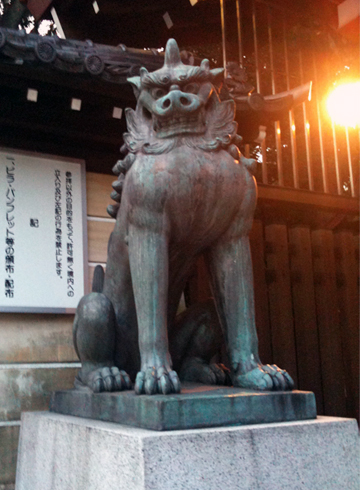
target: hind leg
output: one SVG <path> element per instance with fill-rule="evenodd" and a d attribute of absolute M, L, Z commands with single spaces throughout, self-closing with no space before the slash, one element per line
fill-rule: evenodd
<path fill-rule="evenodd" d="M 111 302 L 103 293 L 91 293 L 82 298 L 78 306 L 74 322 L 73 332 L 76 351 L 82 363 L 82 367 L 76 378 L 75 383 L 75 388 L 90 388 L 93 392 L 112 391 L 118 391 L 131 388 L 131 382 L 128 376 L 124 371 L 120 371 L 114 364 L 115 344 L 115 313 Z"/>
<path fill-rule="evenodd" d="M 198 251 L 190 248 L 185 248 L 173 245 L 169 252 L 169 274 L 168 315 L 169 347 L 174 369 L 179 375 L 181 381 L 199 382 L 206 384 L 229 384 L 229 370 L 223 365 L 212 362 L 215 356 L 220 354 L 224 341 L 217 313 L 212 298 L 205 302 L 192 305 L 179 315 L 175 315 L 181 294 L 199 258 Z"/>
<path fill-rule="evenodd" d="M 172 355 L 175 369 L 178 370 L 181 381 L 199 382 L 206 384 L 214 384 L 221 385 L 230 384 L 229 371 L 223 364 L 219 364 L 212 362 L 214 357 L 220 354 L 224 341 L 217 313 L 212 298 L 204 303 L 196 304 L 191 306 L 176 318 L 176 335 L 170 338 L 170 351 Z"/>

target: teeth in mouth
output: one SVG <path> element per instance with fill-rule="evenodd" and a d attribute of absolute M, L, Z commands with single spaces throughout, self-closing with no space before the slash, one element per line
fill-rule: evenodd
<path fill-rule="evenodd" d="M 162 119 L 154 119 L 154 131 L 163 130 L 170 130 L 168 131 L 179 129 L 195 129 L 204 124 L 203 119 L 204 119 L 202 114 L 199 118 L 198 114 L 191 116 L 178 116 L 170 118 Z"/>

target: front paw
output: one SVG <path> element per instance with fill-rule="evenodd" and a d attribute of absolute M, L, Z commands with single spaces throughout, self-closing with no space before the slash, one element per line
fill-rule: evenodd
<path fill-rule="evenodd" d="M 234 374 L 232 377 L 234 386 L 238 387 L 258 390 L 281 391 L 286 391 L 294 389 L 294 382 L 289 374 L 275 365 L 266 365 L 258 364 L 258 366 L 244 374 Z"/>
<path fill-rule="evenodd" d="M 144 394 L 152 395 L 155 394 L 162 394 L 166 395 L 172 393 L 179 393 L 181 389 L 180 381 L 176 372 L 163 366 L 159 368 L 149 367 L 144 369 L 137 374 L 135 384 L 135 393 L 139 395 Z"/>

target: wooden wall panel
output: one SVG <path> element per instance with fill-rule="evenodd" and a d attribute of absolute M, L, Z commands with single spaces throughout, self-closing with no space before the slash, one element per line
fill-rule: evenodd
<path fill-rule="evenodd" d="M 335 245 L 335 253 L 338 291 L 340 323 L 345 376 L 347 409 L 347 416 L 352 417 L 356 417 L 359 421 L 359 303 L 358 270 L 353 235 L 351 231 L 344 230 L 339 232 L 334 235 Z"/>
<path fill-rule="evenodd" d="M 89 266 L 88 278 L 88 282 L 89 292 L 93 291 L 92 290 L 92 283 L 95 267 L 96 266 Z"/>
<path fill-rule="evenodd" d="M 6 426 L 0 426 L 0 485 L 4 485 L 12 483 L 15 481 L 17 454 L 19 435 L 20 425 Z"/>
<path fill-rule="evenodd" d="M 265 225 L 266 252 L 266 256 L 270 313 L 272 341 L 274 363 L 287 370 L 294 380 L 297 386 L 297 377 L 296 354 L 293 317 L 292 306 L 290 274 L 288 247 L 287 229 L 285 225 L 279 224 Z"/>
<path fill-rule="evenodd" d="M 360 236 L 357 234 L 356 233 L 353 237 L 354 248 L 355 258 L 355 264 L 356 264 L 355 268 L 357 272 L 357 289 L 359 292 L 360 280 L 360 263 L 359 258 Z"/>
<path fill-rule="evenodd" d="M 105 263 L 107 259 L 107 246 L 110 235 L 114 228 L 114 222 L 92 221 L 88 221 L 88 256 L 89 262 L 96 262 Z"/>
<path fill-rule="evenodd" d="M 72 331 L 72 327 L 74 315 L 64 314 L 36 314 L 14 313 L 0 313 L 0 364 L 12 363 L 53 362 L 68 362 L 77 361 L 78 359 L 73 346 Z M 90 265 L 88 269 L 89 287 L 89 292 L 91 289 L 91 284 L 95 267 Z"/>
<path fill-rule="evenodd" d="M 275 362 L 288 370 L 296 381 L 297 375 L 296 358 L 298 362 L 300 388 L 314 389 L 320 407 L 318 361 L 316 354 L 314 327 L 314 288 L 311 284 L 311 254 L 309 250 L 309 230 L 295 229 L 289 231 L 291 252 L 295 251 L 291 258 L 292 289 L 291 289 L 287 232 L 286 225 L 266 225 L 257 219 L 250 236 L 252 250 L 257 324 L 259 335 L 260 354 L 263 362 Z M 72 329 L 73 315 L 0 314 L 0 421 L 18 420 L 22 410 L 47 410 L 52 390 L 72 388 L 78 362 L 72 343 Z M 330 258 L 331 273 L 327 270 L 333 244 L 329 244 L 329 232 L 312 233 L 312 240 L 315 252 L 314 265 L 316 286 L 315 297 L 319 324 L 321 367 L 326 393 L 325 413 L 333 415 L 345 415 L 345 385 L 342 362 L 351 358 L 351 362 L 345 366 L 347 377 L 347 392 L 356 384 L 354 347 L 356 343 L 354 301 L 354 278 L 359 267 L 353 267 L 350 235 L 337 234 L 335 238 L 341 260 L 334 265 L 334 257 Z M 106 263 L 108 240 L 115 222 L 102 220 L 109 217 L 105 209 L 110 203 L 111 183 L 116 180 L 116 176 L 93 173 L 86 173 L 87 195 L 89 270 L 89 284 L 91 284 L 95 263 Z M 0 484 L 14 482 L 18 426 L 4 426 L 0 425 Z M 260 198 L 269 202 L 288 201 L 288 191 L 283 188 L 281 198 L 277 188 L 260 188 Z M 203 277 L 199 283 L 201 297 L 209 294 L 205 272 L 200 268 Z M 357 401 L 348 398 L 348 415 Z M 340 320 L 337 316 L 337 303 L 333 295 L 340 299 Z M 358 251 L 358 239 L 352 244 Z M 335 272 L 337 270 L 338 290 L 336 286 Z M 291 195 L 296 197 L 300 194 L 291 191 Z M 306 199 L 311 195 L 303 192 Z M 342 198 L 347 204 L 350 199 Z M 331 279 L 324 277 L 331 274 Z"/>
<path fill-rule="evenodd" d="M 116 180 L 116 176 L 88 172 L 86 175 L 87 208 L 87 215 L 89 216 L 103 217 L 110 218 L 106 211 L 107 205 L 115 203 L 110 199 L 110 194 L 113 190 L 111 186 L 112 182 Z"/>
<path fill-rule="evenodd" d="M 19 314 L 1 313 L 0 321 L 0 421 L 18 420 L 22 410 L 47 410 L 51 392 L 55 390 L 72 388 L 75 375 L 78 369 L 78 359 L 73 346 L 72 333 L 72 326 L 74 315 L 65 315 Z M 87 213 L 90 218 L 88 222 L 88 246 L 90 262 L 106 262 L 108 240 L 115 222 L 90 220 L 92 217 L 109 218 L 105 208 L 112 203 L 110 196 L 112 189 L 111 184 L 116 178 L 115 176 L 87 173 Z M 0 426 L 0 485 L 14 482 L 19 426 Z M 91 285 L 94 266 L 89 265 L 89 285 Z M 45 365 L 39 368 L 39 363 L 60 363 Z M 63 363 L 70 363 L 69 367 L 64 367 Z"/>
<path fill-rule="evenodd" d="M 66 362 L 77 361 L 77 356 L 73 347 L 72 332 L 73 315 L 62 315 L 48 314 L 44 315 L 38 314 L 4 313 L 0 315 L 0 364 L 8 363 L 59 362 Z"/>
<path fill-rule="evenodd" d="M 324 405 L 325 415 L 346 416 L 345 389 L 345 384 L 341 343 L 341 338 L 336 281 L 336 275 L 334 249 L 334 238 L 331 230 L 314 230 L 312 234 L 313 261 L 316 304 L 322 374 Z"/>
<path fill-rule="evenodd" d="M 12 368 L 0 369 L 0 421 L 10 421 L 19 420 L 22 411 L 37 411 L 48 410 L 51 393 L 56 390 L 69 389 L 73 388 L 74 379 L 79 367 L 62 367 L 64 368 L 52 367 L 50 364 L 45 367 L 33 366 L 30 364 L 24 364 Z"/>
<path fill-rule="evenodd" d="M 259 340 L 259 353 L 261 361 L 266 364 L 273 364 L 273 359 L 269 311 L 268 294 L 266 278 L 265 249 L 263 223 L 259 220 L 254 220 L 253 226 L 250 235 L 250 242 L 252 257 L 254 284 L 256 326 Z"/>
<path fill-rule="evenodd" d="M 296 346 L 296 351 L 298 374 L 298 385 L 299 389 L 312 391 L 316 394 L 317 409 L 319 414 L 323 414 L 323 400 L 321 376 L 321 368 L 317 326 L 316 318 L 315 292 L 314 287 L 310 229 L 307 227 L 299 227 L 289 228 L 290 261 L 292 284 L 292 294 L 295 330 Z"/>

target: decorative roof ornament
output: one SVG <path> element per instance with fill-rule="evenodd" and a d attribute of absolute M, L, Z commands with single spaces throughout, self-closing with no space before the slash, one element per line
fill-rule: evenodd
<path fill-rule="evenodd" d="M 19 60 L 36 68 L 40 64 L 46 65 L 49 69 L 54 69 L 75 74 L 90 75 L 111 83 L 124 84 L 130 82 L 133 86 L 152 83 L 152 72 L 156 71 L 157 81 L 164 72 L 164 84 L 167 84 L 165 72 L 177 69 L 181 78 L 181 66 L 192 66 L 193 75 L 217 83 L 225 70 L 221 68 L 210 69 L 209 60 L 196 60 L 186 52 L 180 52 L 175 40 L 168 41 L 164 55 L 156 50 L 144 50 L 128 48 L 122 44 L 116 47 L 93 43 L 90 39 L 84 42 L 73 40 L 61 39 L 56 36 L 42 36 L 35 34 L 27 34 L 23 31 L 0 27 L 0 59 L 13 59 L 15 64 L 19 64 Z M 236 104 L 236 119 L 244 142 L 259 141 L 259 128 L 279 119 L 293 106 L 306 100 L 310 93 L 311 82 L 281 93 L 264 96 L 256 92 L 247 81 L 246 71 L 233 62 L 227 65 L 227 75 L 219 95 L 222 100 L 233 99 Z"/>
<path fill-rule="evenodd" d="M 239 126 L 239 134 L 241 134 L 244 142 L 256 141 L 260 143 L 265 136 L 265 130 L 260 131 L 260 127 L 265 128 L 269 123 L 280 119 L 294 106 L 305 101 L 306 99 L 310 99 L 312 82 L 301 85 L 293 89 L 275 94 L 265 96 L 255 91 L 255 88 L 248 82 L 247 77 L 246 70 L 233 61 L 227 64 L 227 76 L 224 81 L 220 96 L 222 100 L 233 99 L 236 104 L 236 120 Z"/>
<path fill-rule="evenodd" d="M 140 66 L 145 66 L 150 70 L 155 70 L 161 67 L 163 63 L 163 56 L 155 50 L 143 50 L 128 48 L 122 44 L 116 47 L 93 43 L 90 39 L 84 42 L 74 40 L 62 39 L 56 36 L 42 36 L 35 34 L 27 34 L 23 31 L 0 27 L 0 57 L 7 60 L 12 59 L 18 64 L 20 60 L 35 67 L 40 64 L 45 64 L 50 68 L 66 72 L 96 76 L 106 81 L 121 84 L 127 84 L 127 78 L 139 74 Z"/>

